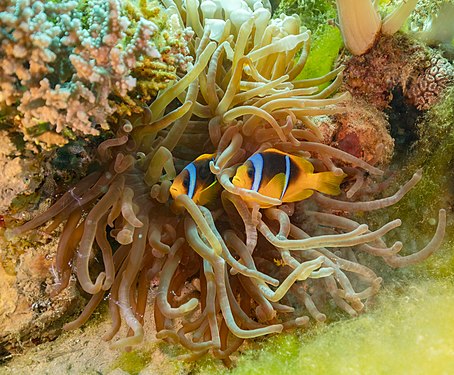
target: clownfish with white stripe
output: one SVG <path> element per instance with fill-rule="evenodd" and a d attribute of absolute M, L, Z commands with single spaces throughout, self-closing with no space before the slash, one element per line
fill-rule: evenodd
<path fill-rule="evenodd" d="M 303 157 L 288 154 L 276 149 L 271 148 L 261 152 L 257 153 L 248 158 L 245 163 L 238 168 L 234 177 L 233 176 L 232 184 L 237 187 L 254 191 L 259 193 L 265 196 L 277 199 L 283 202 L 294 202 L 303 200 L 311 196 L 315 190 L 330 195 L 336 195 L 340 194 L 340 185 L 346 175 L 337 176 L 332 172 L 324 172 L 314 173 L 314 168 L 311 162 Z M 271 206 L 258 202 L 263 209 Z M 256 202 L 253 198 L 245 197 L 246 201 Z"/>
<path fill-rule="evenodd" d="M 215 200 L 220 188 L 220 186 L 214 174 L 212 174 L 208 164 L 215 159 L 216 154 L 203 154 L 187 165 L 174 180 L 170 188 L 170 193 L 173 199 L 176 199 L 179 195 L 184 194 L 188 195 L 197 205 L 205 205 Z"/>

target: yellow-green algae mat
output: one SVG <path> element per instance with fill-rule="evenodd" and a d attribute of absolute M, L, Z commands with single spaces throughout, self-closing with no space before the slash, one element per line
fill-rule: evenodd
<path fill-rule="evenodd" d="M 454 374 L 454 277 L 448 277 L 441 280 L 429 279 L 415 279 L 397 282 L 383 289 L 367 312 L 354 319 L 343 317 L 332 323 L 313 327 L 304 333 L 290 333 L 277 335 L 254 344 L 241 355 L 235 367 L 229 371 L 217 361 L 206 358 L 196 363 L 184 365 L 180 362 L 174 363 L 175 374 L 262 375 L 349 374 L 422 374 L 426 375 L 439 374 Z M 153 369 L 153 363 L 138 365 L 142 361 L 130 361 L 138 354 L 126 353 L 119 357 L 113 366 L 130 374 L 157 374 Z"/>
<path fill-rule="evenodd" d="M 289 334 L 278 335 L 264 342 L 261 348 L 247 352 L 240 358 L 237 367 L 227 373 L 242 375 L 248 374 L 278 374 L 282 375 L 319 374 L 454 374 L 454 278 L 453 279 L 414 281 L 402 284 L 381 292 L 374 307 L 364 314 L 354 319 L 343 319 L 334 323 L 313 329 L 303 335 Z M 220 373 L 220 367 L 207 363 L 197 368 L 200 374 Z"/>
<path fill-rule="evenodd" d="M 99 320 L 94 317 L 85 329 L 66 333 L 53 342 L 42 344 L 0 367 L 0 374 L 49 374 L 162 375 L 184 374 L 199 375 L 252 375 L 256 375 L 354 374 L 412 374 L 454 374 L 454 280 L 453 276 L 440 279 L 423 279 L 413 276 L 408 279 L 408 273 L 398 275 L 399 281 L 390 279 L 367 312 L 356 318 L 340 317 L 337 321 L 309 328 L 306 332 L 287 333 L 250 343 L 239 357 L 235 368 L 228 370 L 219 362 L 207 357 L 195 363 L 182 362 L 174 359 L 172 346 L 149 342 L 129 352 L 119 353 L 108 349 L 108 345 L 100 340 L 100 332 L 105 330 L 109 324 L 101 313 Z"/>

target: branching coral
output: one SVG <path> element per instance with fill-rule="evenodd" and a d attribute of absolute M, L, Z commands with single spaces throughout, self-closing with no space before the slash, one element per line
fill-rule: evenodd
<path fill-rule="evenodd" d="M 330 171 L 338 176 L 348 175 L 344 189 L 350 198 L 362 189 L 365 175 L 381 177 L 382 171 L 347 153 L 321 143 L 321 134 L 309 116 L 341 112 L 348 94 L 334 95 L 342 80 L 342 67 L 322 77 L 305 80 L 296 80 L 308 57 L 310 32 L 301 31 L 299 18 L 283 16 L 271 21 L 271 12 L 257 1 L 251 7 L 242 1 L 225 3 L 205 1 L 199 7 L 196 1 L 189 0 L 184 3 L 166 1 L 169 13 L 194 30 L 196 36 L 190 48 L 195 55 L 187 74 L 162 92 L 143 114 L 123 121 L 115 139 L 105 140 L 98 149 L 103 168 L 87 176 L 44 213 L 24 224 L 6 231 L 6 237 L 12 239 L 51 221 L 45 232 L 50 233 L 63 224 L 56 260 L 57 279 L 54 294 L 66 288 L 73 269 L 83 290 L 93 296 L 79 318 L 64 327 L 70 329 L 81 326 L 108 293 L 112 327 L 103 338 L 110 341 L 124 324 L 129 328 L 128 336 L 114 342 L 112 347 L 123 348 L 139 343 L 144 335 L 144 314 L 150 280 L 160 278 L 154 306 L 154 317 L 158 338 L 181 345 L 190 350 L 185 358 L 195 358 L 209 351 L 228 362 L 231 354 L 247 339 L 305 325 L 311 317 L 318 321 L 325 320 L 325 302 L 332 301 L 338 308 L 354 316 L 364 309 L 364 302 L 378 291 L 382 279 L 357 259 L 356 253 L 365 252 L 382 258 L 394 268 L 424 260 L 440 245 L 445 229 L 445 211 L 441 210 L 437 229 L 433 239 L 424 249 L 412 255 L 400 256 L 401 242 L 388 246 L 381 237 L 401 224 L 397 219 L 374 231 L 344 216 L 351 212 L 380 209 L 398 201 L 421 177 L 420 171 L 393 196 L 373 201 L 354 201 L 343 196 L 333 199 L 317 193 L 303 203 L 281 205 L 281 200 L 233 185 L 231 180 L 238 166 L 255 152 L 271 147 L 308 158 L 317 172 Z M 177 171 L 201 154 L 213 150 L 216 155 L 209 168 L 224 191 L 206 207 L 197 205 L 188 195 L 180 194 L 170 205 L 169 190 Z M 103 269 L 95 268 L 91 260 L 97 252 L 102 259 Z M 323 91 L 317 86 L 331 82 Z"/>
<path fill-rule="evenodd" d="M 153 40 L 160 55 L 159 61 L 149 56 L 144 56 L 131 71 L 131 75 L 136 81 L 136 87 L 126 96 L 122 97 L 123 103 L 120 103 L 117 112 L 120 116 L 128 115 L 129 116 L 133 113 L 142 113 L 144 104 L 149 102 L 156 97 L 159 90 L 163 90 L 169 83 L 177 79 L 177 75 L 181 75 L 186 72 L 188 63 L 192 58 L 187 47 L 187 40 L 191 39 L 193 34 L 192 29 L 188 28 L 182 29 L 180 24 L 175 16 L 169 16 L 157 1 L 142 0 L 138 2 L 132 1 L 125 2 L 124 6 L 128 19 L 132 21 L 129 29 L 133 30 L 140 26 L 140 22 L 144 19 L 152 22 L 157 26 L 158 30 L 153 36 Z"/>
<path fill-rule="evenodd" d="M 136 86 L 136 80 L 131 73 L 139 58 L 146 57 L 155 60 L 160 59 L 161 55 L 152 41 L 158 28 L 152 21 L 142 18 L 135 23 L 133 35 L 127 35 L 129 20 L 124 14 L 119 0 L 102 1 L 92 0 L 78 5 L 76 1 L 48 2 L 21 0 L 10 0 L 0 6 L 0 36 L 2 69 L 0 75 L 0 105 L 16 105 L 21 119 L 20 128 L 26 138 L 44 144 L 48 139 L 50 147 L 54 142 L 64 143 L 65 139 L 74 135 L 99 134 L 99 127 L 108 128 L 107 119 L 116 109 L 118 105 L 110 101 L 110 96 L 123 97 Z M 166 30 L 168 39 L 172 41 L 165 51 L 167 58 L 164 65 L 181 64 L 178 59 L 183 60 L 179 50 L 173 62 L 171 48 L 185 39 L 179 30 Z M 148 77 L 150 86 L 154 79 L 157 85 L 161 79 L 168 82 L 169 78 L 156 74 Z M 46 137 L 45 132 L 63 133 L 63 137 Z M 37 134 L 32 130 L 44 125 L 43 130 Z"/>

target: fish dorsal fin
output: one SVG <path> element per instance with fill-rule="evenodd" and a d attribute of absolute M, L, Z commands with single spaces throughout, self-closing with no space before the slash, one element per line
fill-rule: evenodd
<path fill-rule="evenodd" d="M 216 179 L 214 182 L 199 192 L 197 198 L 196 203 L 200 205 L 205 205 L 209 203 L 214 201 L 217 197 L 218 193 L 220 189 L 220 185 Z"/>
<path fill-rule="evenodd" d="M 263 153 L 271 152 L 276 153 L 282 155 L 290 155 L 282 151 L 275 148 L 270 148 L 265 150 L 264 149 Z"/>
<path fill-rule="evenodd" d="M 289 155 L 289 156 L 291 160 L 297 167 L 299 169 L 305 173 L 313 173 L 314 169 L 314 167 L 310 161 L 305 158 L 301 156 L 291 155 Z"/>
<path fill-rule="evenodd" d="M 265 186 L 259 189 L 259 193 L 269 197 L 280 199 L 283 190 L 285 185 L 285 173 L 279 173 L 274 176 Z"/>

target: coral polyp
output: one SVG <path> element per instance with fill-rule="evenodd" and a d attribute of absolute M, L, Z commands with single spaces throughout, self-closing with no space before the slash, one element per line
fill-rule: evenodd
<path fill-rule="evenodd" d="M 69 329 L 81 327 L 107 294 L 112 325 L 103 338 L 112 341 L 113 348 L 126 348 L 141 342 L 147 325 L 144 319 L 150 281 L 160 280 L 152 311 L 158 338 L 190 349 L 185 358 L 195 358 L 208 352 L 227 361 L 245 340 L 305 325 L 311 320 L 324 321 L 329 303 L 353 316 L 363 311 L 365 301 L 378 292 L 382 279 L 356 255 L 363 252 L 381 258 L 392 267 L 402 267 L 424 260 L 440 246 L 446 226 L 445 210 L 440 210 L 438 225 L 433 238 L 425 248 L 411 255 L 401 256 L 402 242 L 387 245 L 383 237 L 402 223 L 394 220 L 374 230 L 349 218 L 350 213 L 380 209 L 398 202 L 421 178 L 420 170 L 392 196 L 369 201 L 356 200 L 369 181 L 382 179 L 382 170 L 348 153 L 322 143 L 323 136 L 310 116 L 341 113 L 350 97 L 347 93 L 335 94 L 342 81 L 342 66 L 319 78 L 297 80 L 309 54 L 310 32 L 303 29 L 297 16 L 286 16 L 271 20 L 271 11 L 257 1 L 251 7 L 245 2 L 198 2 L 190 0 L 182 2 L 165 1 L 173 22 L 180 22 L 181 30 L 191 26 L 195 34 L 188 47 L 194 56 L 186 74 L 162 91 L 144 112 L 123 119 L 118 125 L 115 138 L 104 141 L 98 146 L 98 157 L 102 167 L 80 181 L 43 213 L 21 226 L 6 229 L 5 236 L 11 240 L 50 222 L 44 231 L 50 233 L 62 225 L 55 266 L 57 277 L 54 294 L 67 288 L 71 274 L 75 271 L 80 287 L 92 297 L 80 316 L 64 328 Z M 248 158 L 271 148 L 310 162 L 315 172 L 337 176 L 337 185 L 343 180 L 340 195 L 335 197 L 316 192 L 300 202 L 283 203 L 280 199 L 255 190 L 235 185 L 232 180 L 238 169 Z M 205 152 L 215 154 L 204 173 L 211 173 L 222 188 L 202 207 L 187 194 L 169 195 L 172 182 L 184 167 Z M 129 328 L 127 336 L 113 340 L 123 323 Z M 91 261 L 96 253 L 102 261 L 102 270 Z M 329 82 L 323 90 L 318 87 Z"/>

